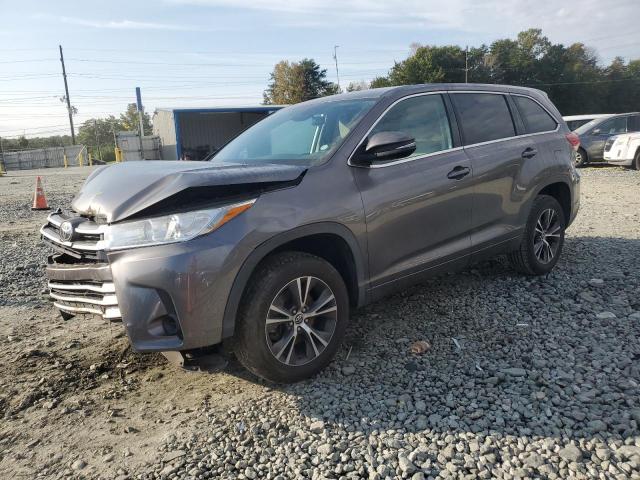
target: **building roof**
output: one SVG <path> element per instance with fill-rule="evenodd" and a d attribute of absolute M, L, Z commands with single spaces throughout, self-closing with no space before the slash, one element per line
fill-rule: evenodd
<path fill-rule="evenodd" d="M 222 106 L 200 107 L 176 107 L 172 108 L 168 107 L 160 108 L 156 108 L 154 113 L 156 112 L 163 111 L 175 113 L 209 113 L 240 112 L 266 112 L 280 109 L 285 107 L 287 105 L 258 105 L 254 106 Z"/>

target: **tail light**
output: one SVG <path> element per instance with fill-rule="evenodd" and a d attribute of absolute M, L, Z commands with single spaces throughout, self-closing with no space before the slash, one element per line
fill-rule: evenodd
<path fill-rule="evenodd" d="M 577 151 L 580 145 L 580 140 L 579 136 L 575 133 L 574 132 L 570 132 L 565 135 L 566 138 L 572 147 L 574 151 Z"/>

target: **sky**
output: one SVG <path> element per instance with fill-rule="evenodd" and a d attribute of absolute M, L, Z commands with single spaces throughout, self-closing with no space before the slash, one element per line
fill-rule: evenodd
<path fill-rule="evenodd" d="M 569 44 L 580 41 L 595 49 L 603 65 L 618 55 L 628 60 L 640 58 L 640 0 L 484 0 L 234 0 L 70 1 L 0 0 L 0 137 L 49 135 L 69 133 L 66 105 L 59 99 L 65 94 L 57 45 L 63 46 L 72 103 L 77 109 L 76 128 L 86 119 L 122 113 L 128 103 L 135 101 L 135 86 L 141 87 L 145 110 L 151 114 L 157 107 L 194 107 L 260 104 L 274 64 L 283 59 L 294 61 L 310 56 L 327 70 L 327 79 L 337 81 L 332 55 L 336 44 L 341 86 L 386 74 L 395 61 L 406 59 L 412 43 L 439 45 L 451 44 L 475 46 L 502 38 L 511 38 L 526 28 L 541 28 L 553 43 Z"/>

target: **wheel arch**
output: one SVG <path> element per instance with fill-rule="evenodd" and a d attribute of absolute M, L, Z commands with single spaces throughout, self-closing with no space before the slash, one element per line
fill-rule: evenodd
<path fill-rule="evenodd" d="M 556 199 L 561 206 L 567 223 L 570 221 L 572 212 L 572 198 L 570 185 L 563 181 L 555 181 L 544 186 L 537 192 L 536 196 L 543 195 L 548 195 Z"/>
<path fill-rule="evenodd" d="M 353 232 L 343 225 L 331 222 L 324 222 L 304 226 L 279 234 L 266 241 L 259 246 L 249 255 L 240 268 L 234 280 L 226 305 L 223 318 L 222 338 L 228 338 L 234 335 L 237 314 L 240 303 L 252 275 L 261 262 L 274 253 L 288 250 L 299 251 L 313 254 L 325 259 L 337 269 L 345 281 L 352 306 L 360 306 L 366 302 L 366 291 L 365 287 L 367 275 L 366 262 Z"/>
<path fill-rule="evenodd" d="M 589 154 L 586 148 L 581 145 L 578 148 L 579 151 L 583 152 L 584 156 L 584 160 L 582 161 L 586 164 L 587 163 L 589 163 Z"/>

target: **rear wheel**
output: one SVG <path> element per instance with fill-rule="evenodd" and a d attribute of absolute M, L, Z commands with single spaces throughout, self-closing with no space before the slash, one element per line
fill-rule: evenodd
<path fill-rule="evenodd" d="M 558 261 L 563 246 L 566 224 L 564 212 L 556 199 L 547 195 L 539 195 L 534 201 L 519 248 L 508 255 L 511 265 L 518 271 L 532 275 L 543 275 L 550 272 Z"/>
<path fill-rule="evenodd" d="M 640 148 L 639 148 L 636 153 L 633 164 L 633 166 L 635 169 L 640 171 Z"/>
<path fill-rule="evenodd" d="M 241 310 L 239 314 L 234 349 L 239 361 L 248 369 L 257 375 L 270 381 L 284 383 L 294 382 L 310 376 L 322 369 L 330 362 L 341 342 L 348 320 L 349 301 L 346 286 L 341 276 L 333 266 L 321 258 L 301 252 L 286 252 L 273 255 L 255 272 L 243 297 Z"/>
<path fill-rule="evenodd" d="M 575 153 L 575 157 L 574 164 L 577 167 L 581 167 L 586 165 L 588 161 L 587 153 L 586 152 L 583 148 L 579 148 Z"/>

